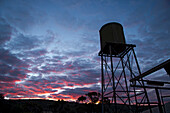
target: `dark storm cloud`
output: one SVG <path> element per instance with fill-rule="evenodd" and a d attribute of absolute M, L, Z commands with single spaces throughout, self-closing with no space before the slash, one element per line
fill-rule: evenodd
<path fill-rule="evenodd" d="M 34 36 L 26 36 L 22 34 L 21 34 L 17 36 L 10 41 L 8 45 L 11 49 L 18 50 L 29 50 L 34 48 L 40 45 L 40 40 L 38 40 L 38 38 Z"/>
<path fill-rule="evenodd" d="M 18 66 L 28 67 L 28 65 L 27 64 L 23 62 L 15 56 L 16 55 L 11 54 L 9 50 L 6 50 L 2 48 L 0 48 L 0 62 L 3 63 L 13 66 L 20 67 Z"/>
<path fill-rule="evenodd" d="M 15 64 L 20 63 L 20 60 L 13 55 L 11 54 L 9 50 L 6 50 L 2 48 L 0 48 L 0 58 L 1 62 L 8 63 L 6 64 L 17 65 Z"/>
<path fill-rule="evenodd" d="M 99 81 L 100 75 L 100 70 L 94 69 L 89 69 L 87 70 L 78 72 L 81 74 L 81 77 L 79 78 L 81 82 L 79 83 L 86 84 L 95 84 L 101 81 Z"/>
<path fill-rule="evenodd" d="M 95 83 L 96 79 L 99 78 L 99 73 L 100 71 L 95 72 L 97 71 L 94 69 L 90 69 L 93 68 L 97 65 L 90 63 L 91 61 L 87 59 L 77 59 L 72 62 L 68 61 L 64 64 L 62 62 L 58 62 L 60 61 L 67 59 L 66 57 L 59 57 L 55 57 L 55 59 L 47 59 L 47 61 L 46 65 L 41 67 L 42 68 L 36 68 L 36 67 L 31 70 L 34 72 L 35 72 L 43 74 L 50 74 L 50 72 L 53 76 L 57 76 L 55 77 L 48 77 L 52 79 L 51 80 L 49 79 L 47 80 L 54 81 L 62 81 L 68 84 L 69 82 L 75 84 L 80 84 L 87 83 L 82 79 L 85 77 L 92 79 L 88 81 L 88 84 L 90 84 L 90 82 Z M 60 74 L 65 74 L 69 77 L 60 77 L 59 78 Z M 73 77 L 75 76 L 80 76 L 78 77 Z M 57 60 L 57 58 L 60 60 L 58 61 Z M 42 78 L 38 78 L 36 79 L 40 79 Z M 90 75 L 90 76 L 87 75 L 91 74 Z M 96 73 L 97 75 L 97 76 L 95 75 Z M 36 60 L 35 63 L 36 65 Z M 85 70 L 87 71 L 82 71 Z M 41 61 L 40 59 L 39 61 Z M 55 62 L 56 60 L 57 62 Z M 51 62 L 53 63 L 50 63 Z"/>
<path fill-rule="evenodd" d="M 18 96 L 13 96 L 18 94 L 23 97 L 38 97 L 47 98 L 44 96 L 39 96 L 38 94 L 52 93 L 51 98 L 59 98 L 72 99 L 72 97 L 76 97 L 84 94 L 90 91 L 98 91 L 100 88 L 96 85 L 100 80 L 100 59 L 97 55 L 100 49 L 99 36 L 99 30 L 103 24 L 113 21 L 119 22 L 125 26 L 126 36 L 127 42 L 138 45 L 135 49 L 141 66 L 145 70 L 154 64 L 161 62 L 169 56 L 169 38 L 164 38 L 169 36 L 169 8 L 169 1 L 124 1 L 113 1 L 109 0 L 103 1 L 69 1 L 71 0 L 62 1 L 48 0 L 50 1 L 42 0 L 29 1 L 25 0 L 0 0 L 0 46 L 0 73 L 3 83 L 0 83 L 0 91 L 7 93 L 8 97 L 18 98 Z M 58 94 L 53 94 L 58 90 L 51 90 L 56 88 L 66 90 Z M 92 87 L 86 88 L 75 88 L 75 86 L 84 87 L 84 85 L 89 85 Z M 72 89 L 65 89 L 64 87 L 74 88 Z M 4 88 L 9 88 L 9 90 L 4 90 Z"/>
<path fill-rule="evenodd" d="M 0 81 L 3 82 L 14 82 L 18 80 L 21 80 L 15 77 L 7 76 L 0 75 L 1 80 Z"/>
<path fill-rule="evenodd" d="M 7 94 L 9 93 L 13 93 L 13 94 L 17 92 L 18 93 L 21 91 L 17 90 L 15 83 L 16 82 L 26 78 L 27 77 L 25 71 L 27 70 L 26 67 L 30 66 L 26 63 L 22 61 L 13 54 L 9 51 L 11 50 L 4 49 L 3 47 L 1 48 L 0 49 L 0 79 L 1 93 Z M 8 33 L 8 37 L 6 37 L 6 35 L 2 35 L 5 36 L 7 39 L 7 40 L 4 41 L 4 38 L 1 37 L 1 41 L 0 42 L 5 42 L 4 43 L 8 41 L 9 41 L 8 38 L 9 37 L 11 36 L 11 32 L 9 35 Z M 2 32 L 0 33 L 5 34 L 9 32 Z M 2 26 L 1 28 L 3 28 Z M 7 28 L 6 30 L 8 30 Z"/>
<path fill-rule="evenodd" d="M 36 50 L 28 51 L 24 52 L 24 57 L 37 57 L 37 60 L 36 58 L 37 62 L 42 60 L 44 59 L 40 57 L 44 55 L 49 52 L 45 49 L 34 49 Z"/>
<path fill-rule="evenodd" d="M 43 90 L 51 93 L 52 92 L 56 92 L 58 90 L 53 90 L 50 88 L 46 88 Z"/>
<path fill-rule="evenodd" d="M 76 68 L 81 70 L 90 68 L 94 68 L 96 65 L 93 63 L 92 63 L 90 59 L 86 58 L 77 58 L 76 60 L 72 62 L 67 62 L 69 63 L 65 66 L 68 66 L 68 68 L 74 68 L 72 69 Z M 69 64 L 70 63 L 72 64 Z"/>
<path fill-rule="evenodd" d="M 99 72 L 101 71 L 95 72 L 97 70 L 92 70 L 90 71 L 76 71 L 77 74 L 75 74 L 71 72 L 72 73 L 66 72 L 68 73 L 66 74 L 70 76 L 65 76 L 60 77 L 60 76 L 57 77 L 57 81 L 62 82 L 60 83 L 65 83 L 67 86 L 71 84 L 74 85 L 72 84 L 77 85 L 82 85 L 80 86 L 91 84 L 95 84 L 100 81 L 99 80 L 100 75 Z"/>
<path fill-rule="evenodd" d="M 15 82 L 17 81 L 21 81 L 19 80 L 24 79 L 28 76 L 27 75 L 26 73 L 30 71 L 25 68 L 29 66 L 26 62 L 25 62 L 21 60 L 17 57 L 19 55 L 13 54 L 11 53 L 10 48 L 14 50 L 28 50 L 30 49 L 38 46 L 39 40 L 36 38 L 32 36 L 24 36 L 23 34 L 15 35 L 15 37 L 11 38 L 12 34 L 14 34 L 18 32 L 8 23 L 7 22 L 9 20 L 2 18 L 0 18 L 0 44 L 5 44 L 7 41 L 7 45 L 8 49 L 0 48 L 0 61 L 1 67 L 0 74 L 1 78 L 0 81 L 5 82 L 4 84 L 0 84 L 2 85 L 6 85 L 1 87 L 8 88 L 8 84 L 12 83 L 10 87 L 14 87 L 13 91 L 14 89 L 15 91 Z M 28 53 L 32 56 L 39 56 L 46 53 L 46 51 L 41 49 L 42 50 L 36 50 L 31 52 L 33 53 Z M 7 90 L 6 93 L 9 93 Z M 3 92 L 5 92 L 4 90 Z M 25 54 L 24 55 L 25 57 Z M 7 75 L 4 75 L 5 74 Z"/>
<path fill-rule="evenodd" d="M 0 17 L 0 45 L 5 43 L 5 42 L 10 40 L 11 38 L 11 36 L 13 28 L 6 22 L 4 18 Z"/>
<path fill-rule="evenodd" d="M 37 84 L 37 83 L 42 85 L 42 82 L 45 83 L 55 82 L 62 83 L 69 86 L 77 85 L 90 84 L 94 84 L 99 81 L 98 80 L 100 74 L 98 73 L 101 71 L 97 71 L 94 69 L 89 69 L 95 67 L 88 61 L 79 60 L 72 63 L 73 62 L 68 62 L 64 65 L 62 64 L 50 65 L 44 66 L 41 68 L 42 70 L 37 69 L 37 72 L 44 74 L 46 73 L 50 74 L 52 71 L 54 75 L 52 76 L 50 76 L 44 79 L 42 79 L 42 76 L 35 77 L 31 77 L 30 80 L 30 82 Z M 61 73 L 61 74 L 64 73 L 68 76 L 59 76 L 57 75 Z M 57 86 L 53 86 L 51 87 L 55 87 Z M 88 79 L 88 81 L 85 80 Z"/>
<path fill-rule="evenodd" d="M 64 89 L 66 90 L 61 93 L 62 94 L 67 95 L 71 95 L 75 96 L 79 95 L 83 95 L 89 92 L 83 90 L 84 89 L 88 89 L 88 91 L 90 90 L 87 88 L 76 88 L 74 89 Z"/>
<path fill-rule="evenodd" d="M 16 67 L 13 69 L 8 67 L 8 71 L 7 72 L 1 71 L 4 73 L 0 73 L 0 80 L 1 92 L 8 93 L 10 93 L 9 90 L 12 91 L 12 90 L 16 90 L 16 86 L 15 82 L 20 81 L 23 79 L 25 79 L 27 77 L 25 72 L 23 72 L 25 71 L 19 68 L 18 70 Z M 7 69 L 5 66 L 3 70 L 7 70 Z"/>
<path fill-rule="evenodd" d="M 31 30 L 32 27 L 36 25 L 40 25 L 48 22 L 47 21 L 47 20 L 51 20 L 53 21 L 55 25 L 63 27 L 70 30 L 78 29 L 82 22 L 80 20 L 70 13 L 70 9 L 69 7 L 70 5 L 63 4 L 63 1 L 51 1 L 51 0 L 47 2 L 48 1 L 42 0 L 41 2 L 39 1 L 30 1 L 32 2 L 27 1 L 23 1 L 19 0 L 15 1 L 7 1 L 9 0 L 2 2 L 2 6 L 1 4 L 2 9 L 6 9 L 1 11 L 1 15 L 2 15 L 19 30 L 24 32 L 28 30 Z M 51 17 L 53 18 L 55 19 L 51 19 Z M 73 5 L 72 2 L 71 4 Z M 69 2 L 68 4 L 70 4 Z M 14 4 L 16 5 L 13 5 Z"/>
<path fill-rule="evenodd" d="M 14 95 L 18 94 L 22 94 L 27 95 L 25 94 L 30 94 L 30 92 L 26 89 L 19 87 L 15 87 L 6 89 L 5 88 L 6 92 L 7 92 Z"/>
<path fill-rule="evenodd" d="M 71 71 L 67 71 L 66 74 L 70 76 L 66 77 L 59 77 L 58 80 L 68 83 L 83 85 L 84 84 L 94 84 L 99 81 L 98 80 L 100 76 L 100 70 L 96 69 L 95 68 L 96 65 L 95 64 L 90 61 L 92 60 L 84 59 L 85 60 L 81 59 L 76 59 L 75 61 L 71 62 L 67 62 L 65 66 L 64 64 L 64 69 L 69 70 Z"/>
<path fill-rule="evenodd" d="M 48 61 L 45 66 L 41 66 L 41 68 L 39 69 L 35 67 L 34 69 L 33 67 L 33 71 L 36 72 L 38 72 L 43 74 L 47 74 L 54 73 L 56 75 L 61 73 L 65 73 L 64 72 L 66 69 L 65 70 L 63 64 L 59 63 L 59 64 L 56 63 L 55 65 L 55 61 L 53 64 L 49 64 Z"/>
<path fill-rule="evenodd" d="M 66 56 L 75 57 L 79 57 L 86 54 L 84 53 L 87 53 L 87 50 L 77 50 L 79 51 L 74 50 L 72 51 L 66 51 L 65 54 Z"/>
<path fill-rule="evenodd" d="M 99 81 L 98 80 L 100 76 L 100 71 L 95 69 L 93 69 L 96 65 L 92 63 L 91 62 L 90 60 L 86 59 L 82 60 L 84 59 L 76 59 L 75 61 L 71 62 L 66 62 L 66 64 L 64 65 L 59 66 L 58 64 L 58 66 L 56 65 L 58 69 L 56 70 L 63 70 L 63 74 L 64 73 L 69 76 L 57 76 L 56 80 L 61 81 L 67 84 L 68 86 L 68 84 L 72 84 L 76 85 L 77 84 L 81 85 L 86 84 L 94 84 Z M 50 69 L 52 69 L 51 67 Z M 88 82 L 87 80 L 88 78 Z M 65 71 L 66 70 L 68 71 Z"/>
<path fill-rule="evenodd" d="M 2 9 L 4 10 L 0 10 L 0 14 L 4 17 L 7 18 L 5 19 L 19 30 L 22 31 L 30 30 L 29 29 L 36 24 L 39 24 L 42 20 L 43 22 L 43 15 L 42 13 L 37 11 L 30 2 L 26 1 L 17 0 L 17 1 L 6 0 L 4 1 L 0 4 L 0 9 Z M 37 17 L 41 17 L 41 20 L 37 19 Z M 38 16 L 33 16 L 36 15 Z"/>
<path fill-rule="evenodd" d="M 46 90 L 44 91 L 47 91 L 47 89 L 60 88 L 61 88 L 65 85 L 61 84 L 59 84 L 57 83 L 58 79 L 58 78 L 54 76 L 51 76 L 44 78 L 40 75 L 38 76 L 31 76 L 29 80 L 28 80 L 23 83 L 24 85 L 25 86 L 30 87 L 34 89 L 34 88 L 38 89 L 42 89 L 41 90 L 42 93 L 45 88 Z M 53 92 L 57 90 L 51 90 L 48 92 Z"/>
<path fill-rule="evenodd" d="M 0 65 L 1 69 L 0 67 L 0 74 L 7 74 L 12 68 L 12 67 L 6 64 L 2 63 Z"/>
<path fill-rule="evenodd" d="M 52 89 L 53 88 L 61 88 L 65 85 L 61 84 L 53 83 L 50 82 L 46 84 L 46 88 L 47 87 Z M 57 81 L 56 79 L 55 83 Z"/>
<path fill-rule="evenodd" d="M 168 13 L 170 10 L 169 5 L 170 7 L 170 3 L 167 1 L 162 1 L 160 4 L 157 0 L 153 5 L 151 8 L 149 4 L 142 4 L 134 11 L 132 16 L 129 16 L 129 18 L 125 25 L 127 25 L 127 28 L 125 29 L 136 27 L 138 28 L 138 36 L 135 34 L 128 35 L 127 38 L 129 38 L 130 42 L 136 44 L 137 46 L 135 49 L 139 58 L 140 59 L 138 59 L 143 71 L 145 71 L 151 68 L 152 67 L 157 65 L 168 59 L 170 54 L 169 49 L 170 51 L 169 41 L 170 43 L 170 38 L 168 38 L 170 34 L 169 30 L 170 28 L 170 15 L 168 15 Z M 144 12 L 148 12 L 149 13 L 141 14 Z"/>
<path fill-rule="evenodd" d="M 4 93 L 5 94 L 6 93 L 4 89 L 8 89 L 12 87 L 14 87 L 15 83 L 14 85 L 14 82 L 1 82 L 0 85 L 0 89 L 1 87 L 0 91 Z M 7 81 L 7 80 L 6 79 L 6 81 Z"/>
<path fill-rule="evenodd" d="M 66 56 L 59 56 L 55 55 L 54 57 L 53 55 L 53 59 L 49 59 L 49 60 L 53 60 L 55 62 L 56 61 L 60 61 L 64 59 L 68 59 L 68 56 L 64 55 Z"/>

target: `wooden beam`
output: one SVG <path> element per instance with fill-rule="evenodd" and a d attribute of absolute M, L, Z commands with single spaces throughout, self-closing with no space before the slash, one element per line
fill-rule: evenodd
<path fill-rule="evenodd" d="M 156 71 L 161 69 L 170 64 L 170 59 L 168 59 L 168 60 L 160 64 L 145 72 L 139 75 L 134 78 L 130 79 L 130 82 L 138 80 Z"/>

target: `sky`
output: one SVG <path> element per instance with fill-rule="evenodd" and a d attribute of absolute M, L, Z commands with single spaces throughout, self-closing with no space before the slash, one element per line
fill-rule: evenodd
<path fill-rule="evenodd" d="M 4 94 L 6 98 L 15 99 L 26 98 L 59 99 L 63 99 L 71 101 L 75 100 L 80 96 L 92 91 L 100 92 L 101 88 L 100 81 L 101 76 L 100 61 L 98 54 L 100 50 L 100 42 L 99 29 L 105 24 L 111 22 L 117 22 L 123 25 L 125 38 L 127 43 L 136 45 L 135 51 L 137 55 L 141 70 L 143 72 L 169 59 L 170 53 L 170 14 L 170 0 L 0 0 L 0 93 Z M 151 79 L 165 80 L 169 81 L 170 79 L 164 70 L 162 70 Z"/>

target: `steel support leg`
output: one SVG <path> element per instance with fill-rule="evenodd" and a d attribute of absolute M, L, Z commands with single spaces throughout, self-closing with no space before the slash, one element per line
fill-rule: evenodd
<path fill-rule="evenodd" d="M 152 110 L 150 105 L 149 98 L 145 87 L 144 89 L 143 87 L 147 101 L 149 109 L 150 109 L 150 113 L 152 113 Z M 134 49 L 132 49 L 136 63 L 138 70 L 139 74 L 141 75 L 140 67 L 139 66 L 136 55 Z M 142 80 L 142 84 L 144 87 L 144 82 Z"/>
<path fill-rule="evenodd" d="M 102 113 L 104 113 L 104 106 L 103 102 L 104 96 L 103 92 L 104 90 L 104 78 L 103 65 L 103 53 L 101 56 L 101 75 L 102 73 L 101 77 L 102 83 L 101 82 L 102 92 Z"/>
<path fill-rule="evenodd" d="M 113 70 L 113 66 L 112 55 L 112 49 L 111 44 L 109 50 L 110 48 L 110 54 L 111 68 L 112 77 L 113 85 L 113 94 L 114 102 L 115 106 L 114 104 L 115 108 L 115 112 L 117 113 L 117 108 L 116 95 L 115 82 L 114 76 L 115 77 Z"/>
<path fill-rule="evenodd" d="M 156 96 L 157 94 L 158 105 L 160 113 L 163 113 L 162 104 L 161 106 L 161 101 L 158 89 L 156 88 L 155 87 Z"/>

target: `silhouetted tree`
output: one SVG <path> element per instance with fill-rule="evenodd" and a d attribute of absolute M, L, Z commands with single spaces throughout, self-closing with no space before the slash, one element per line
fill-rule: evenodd
<path fill-rule="evenodd" d="M 90 93 L 86 94 L 89 98 L 90 99 L 92 104 L 94 104 L 98 102 L 99 101 L 100 93 L 94 92 L 88 92 Z"/>
<path fill-rule="evenodd" d="M 86 97 L 84 96 L 82 96 L 78 98 L 78 102 L 82 102 L 86 100 Z"/>
<path fill-rule="evenodd" d="M 3 100 L 4 99 L 4 95 L 2 94 L 0 94 L 0 100 Z"/>

